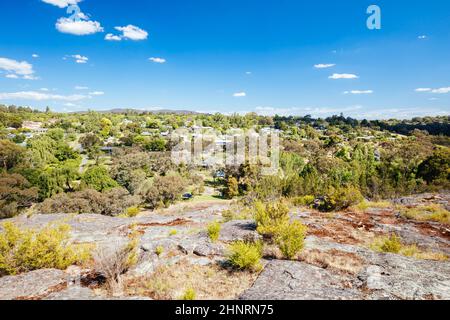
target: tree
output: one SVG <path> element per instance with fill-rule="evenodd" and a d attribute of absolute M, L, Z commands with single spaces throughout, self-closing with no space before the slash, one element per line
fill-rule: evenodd
<path fill-rule="evenodd" d="M 101 192 L 112 189 L 119 186 L 119 185 L 116 181 L 112 179 L 108 172 L 106 168 L 101 166 L 95 166 L 90 168 L 86 171 L 82 177 L 81 182 L 81 187 L 86 188 L 94 189 Z"/>
<path fill-rule="evenodd" d="M 37 188 L 31 188 L 29 182 L 22 176 L 18 174 L 2 174 L 0 177 L 0 219 L 14 216 L 22 209 L 30 206 L 33 201 L 37 200 Z"/>
<path fill-rule="evenodd" d="M 155 177 L 152 185 L 145 194 L 145 198 L 150 208 L 154 209 L 161 206 L 168 206 L 173 203 L 177 200 L 180 199 L 181 195 L 185 188 L 185 182 L 183 178 L 178 175 L 172 175 L 168 176 L 159 176 Z"/>
<path fill-rule="evenodd" d="M 450 150 L 447 148 L 439 148 L 435 150 L 433 155 L 428 158 L 422 163 L 418 166 L 418 177 L 422 178 L 429 184 L 436 180 L 442 179 L 445 180 L 450 180 Z"/>
<path fill-rule="evenodd" d="M 4 170 L 7 171 L 15 166 L 21 159 L 24 153 L 25 149 L 15 144 L 8 140 L 0 140 L 0 162 Z"/>
<path fill-rule="evenodd" d="M 97 161 L 100 155 L 100 146 L 102 142 L 98 136 L 94 134 L 90 133 L 82 137 L 79 141 L 83 149 L 84 149 L 91 159 L 96 159 Z"/>
<path fill-rule="evenodd" d="M 239 196 L 239 187 L 237 179 L 234 177 L 229 177 L 227 182 L 227 186 L 226 193 L 227 198 L 232 199 L 235 197 Z"/>
<path fill-rule="evenodd" d="M 155 138 L 157 139 L 153 139 L 146 144 L 145 146 L 146 150 L 154 152 L 159 152 L 166 151 L 167 140 L 160 138 Z"/>

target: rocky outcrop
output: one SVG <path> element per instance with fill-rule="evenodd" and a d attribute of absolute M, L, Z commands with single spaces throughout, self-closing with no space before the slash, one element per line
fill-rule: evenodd
<path fill-rule="evenodd" d="M 349 300 L 362 299 L 362 294 L 356 289 L 349 287 L 350 280 L 335 275 L 324 269 L 301 262 L 273 260 L 269 263 L 259 277 L 252 288 L 246 291 L 240 298 L 242 300 Z"/>
<path fill-rule="evenodd" d="M 259 235 L 256 231 L 256 225 L 254 221 L 248 220 L 243 220 L 241 221 L 231 221 L 223 224 L 221 228 L 220 234 L 219 241 L 225 242 L 242 241 L 256 241 L 260 239 Z"/>
<path fill-rule="evenodd" d="M 355 255 L 361 260 L 364 266 L 359 274 L 353 275 L 337 270 L 326 269 L 297 261 L 280 261 L 276 260 L 269 263 L 252 287 L 239 298 L 244 299 L 280 300 L 289 299 L 302 300 L 329 299 L 336 300 L 359 299 L 376 300 L 380 299 L 403 300 L 450 300 L 450 262 L 441 261 L 421 260 L 405 257 L 400 255 L 377 253 L 361 247 L 351 245 L 339 244 L 313 237 L 307 237 L 306 248 L 313 250 L 317 250 L 334 255 L 340 252 Z"/>
<path fill-rule="evenodd" d="M 450 299 L 450 263 L 446 262 L 425 260 L 419 260 L 392 254 L 372 254 L 369 260 L 369 264 L 357 278 L 356 282 L 361 289 L 369 289 L 368 298 L 373 299 L 387 298 L 391 299 L 414 300 L 446 300 Z"/>
<path fill-rule="evenodd" d="M 50 269 L 43 269 L 15 276 L 8 276 L 0 278 L 0 300 L 35 300 L 44 298 L 53 292 L 59 291 L 63 289 L 67 286 L 67 278 L 66 273 L 60 270 Z"/>

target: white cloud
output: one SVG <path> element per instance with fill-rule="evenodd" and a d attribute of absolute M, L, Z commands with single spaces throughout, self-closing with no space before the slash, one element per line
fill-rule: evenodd
<path fill-rule="evenodd" d="M 144 40 L 148 38 L 148 32 L 136 26 L 132 25 L 127 25 L 129 26 L 119 27 L 115 27 L 115 29 L 122 32 L 121 38 L 124 39 L 128 39 L 137 41 L 142 40 Z"/>
<path fill-rule="evenodd" d="M 12 59 L 4 58 L 0 58 L 0 69 L 5 70 L 9 72 L 12 72 L 18 75 L 30 75 L 34 73 L 33 68 L 33 66 L 29 63 L 25 61 L 20 62 Z"/>
<path fill-rule="evenodd" d="M 83 0 L 41 0 L 45 3 L 50 4 L 56 6 L 60 8 L 64 8 L 70 5 L 76 4 L 82 1 Z"/>
<path fill-rule="evenodd" d="M 39 78 L 33 75 L 26 75 L 22 77 L 24 78 L 22 79 L 29 80 L 38 80 Z"/>
<path fill-rule="evenodd" d="M 23 100 L 44 101 L 48 100 L 69 101 L 79 101 L 90 97 L 83 95 L 70 95 L 66 96 L 62 95 L 56 95 L 39 92 L 33 91 L 21 91 L 23 92 L 5 93 L 0 93 L 0 100 L 14 100 L 18 99 Z"/>
<path fill-rule="evenodd" d="M 39 58 L 39 55 L 37 54 L 32 54 L 32 57 L 35 58 Z"/>
<path fill-rule="evenodd" d="M 445 87 L 447 88 L 442 88 L 434 89 L 430 92 L 440 94 L 445 94 L 450 92 L 450 87 Z"/>
<path fill-rule="evenodd" d="M 47 88 L 41 88 L 40 91 L 42 91 L 46 92 L 51 91 Z"/>
<path fill-rule="evenodd" d="M 357 75 L 353 74 L 338 74 L 336 73 L 330 76 L 329 75 L 329 79 L 335 79 L 333 80 L 342 79 L 355 79 L 359 78 Z"/>
<path fill-rule="evenodd" d="M 29 63 L 25 61 L 20 62 L 12 59 L 4 58 L 0 58 L 0 70 L 4 70 L 8 72 L 6 76 L 7 78 L 16 79 L 20 77 L 27 80 L 33 80 L 38 79 L 32 75 L 34 74 L 33 66 Z"/>
<path fill-rule="evenodd" d="M 433 89 L 429 88 L 418 88 L 414 90 L 417 92 L 429 92 Z"/>
<path fill-rule="evenodd" d="M 344 94 L 353 94 L 357 95 L 364 94 L 371 94 L 375 91 L 371 90 L 352 90 L 350 91 L 345 91 Z"/>
<path fill-rule="evenodd" d="M 72 58 L 74 59 L 76 63 L 81 64 L 86 64 L 89 60 L 89 58 L 85 56 L 83 56 L 79 54 L 77 54 L 73 55 L 67 56 L 62 59 L 67 60 L 67 58 Z"/>
<path fill-rule="evenodd" d="M 336 66 L 336 64 L 317 64 L 313 66 L 316 67 L 314 68 L 321 69 L 330 68 Z"/>
<path fill-rule="evenodd" d="M 81 19 L 77 21 L 70 18 L 63 17 L 57 20 L 56 24 L 56 28 L 59 32 L 69 34 L 81 36 L 85 35 L 89 35 L 104 31 L 104 29 L 99 22 L 95 21 L 88 20 L 88 17 L 82 13 L 77 16 Z"/>
<path fill-rule="evenodd" d="M 121 41 L 122 39 L 122 37 L 117 35 L 111 34 L 113 33 L 109 33 L 105 36 L 105 40 L 110 41 Z"/>
<path fill-rule="evenodd" d="M 100 91 L 93 91 L 95 92 L 90 92 L 89 95 L 92 96 L 100 96 L 105 94 L 104 92 Z"/>
<path fill-rule="evenodd" d="M 414 90 L 417 92 L 427 92 L 437 94 L 445 94 L 450 93 L 450 87 L 445 87 L 441 88 L 437 88 L 435 89 L 429 88 L 418 88 Z"/>
<path fill-rule="evenodd" d="M 149 60 L 155 63 L 164 64 L 166 61 L 166 59 L 162 58 L 155 57 L 151 57 L 150 59 L 149 57 Z"/>
<path fill-rule="evenodd" d="M 85 86 L 75 86 L 75 88 L 73 89 L 78 90 L 88 90 L 89 88 Z"/>
<path fill-rule="evenodd" d="M 239 93 L 235 93 L 234 92 L 233 97 L 245 97 L 247 96 L 246 92 L 237 92 Z"/>
<path fill-rule="evenodd" d="M 252 75 L 252 72 L 248 71 L 245 73 L 248 75 Z"/>
<path fill-rule="evenodd" d="M 418 39 L 422 40 L 427 39 L 427 36 L 425 35 L 421 35 L 417 37 L 419 38 Z"/>

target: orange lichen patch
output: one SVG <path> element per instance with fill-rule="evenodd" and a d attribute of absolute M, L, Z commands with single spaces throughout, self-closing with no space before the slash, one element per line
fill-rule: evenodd
<path fill-rule="evenodd" d="M 257 277 L 257 273 L 243 272 L 231 272 L 216 265 L 204 266 L 192 265 L 185 261 L 181 261 L 172 266 L 164 266 L 159 268 L 150 276 L 142 278 L 136 278 L 128 280 L 125 284 L 125 289 L 128 295 L 134 295 L 147 296 L 157 300 L 175 300 L 180 298 L 186 289 L 192 289 L 196 294 L 196 299 L 201 300 L 225 300 L 234 299 L 246 290 L 252 286 Z"/>
<path fill-rule="evenodd" d="M 63 283 L 50 288 L 43 294 L 42 295 L 23 297 L 17 297 L 13 300 L 22 301 L 33 301 L 42 300 L 44 299 L 51 294 L 54 293 L 62 291 L 67 288 L 67 283 Z"/>
<path fill-rule="evenodd" d="M 409 220 L 409 223 L 412 223 L 421 234 L 428 236 L 440 237 L 446 239 L 446 240 L 450 240 L 450 228 L 447 226 L 443 225 L 439 225 L 435 223 L 434 224 L 427 222 L 413 221 Z"/>
<path fill-rule="evenodd" d="M 328 239 L 338 243 L 354 245 L 366 243 L 367 238 L 372 238 L 373 234 L 367 231 L 364 227 L 352 222 L 338 219 L 334 219 L 323 225 L 310 225 L 308 230 L 308 234 L 316 236 L 316 237 Z"/>
<path fill-rule="evenodd" d="M 138 227 L 150 227 L 165 226 L 170 227 L 184 225 L 188 224 L 192 222 L 193 221 L 181 218 L 179 218 L 172 221 L 165 223 L 142 223 L 135 225 Z"/>
<path fill-rule="evenodd" d="M 342 272 L 354 275 L 358 274 L 362 269 L 364 265 L 364 260 L 355 254 L 341 251 L 335 249 L 327 251 L 321 251 L 317 249 L 310 250 L 306 250 L 301 253 L 300 258 L 301 261 L 326 269 L 331 269 L 335 271 Z"/>

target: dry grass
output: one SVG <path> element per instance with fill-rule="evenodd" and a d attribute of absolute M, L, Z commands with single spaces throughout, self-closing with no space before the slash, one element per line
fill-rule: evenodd
<path fill-rule="evenodd" d="M 150 297 L 159 300 L 176 300 L 183 296 L 187 290 L 195 292 L 197 300 L 225 300 L 234 299 L 251 286 L 256 279 L 257 275 L 247 272 L 230 272 L 216 265 L 204 266 L 191 265 L 186 261 L 181 261 L 172 266 L 164 266 L 159 268 L 149 277 L 130 280 L 126 285 L 128 294 L 133 295 L 141 295 Z"/>
<path fill-rule="evenodd" d="M 363 259 L 359 257 L 355 254 L 344 252 L 336 250 L 325 251 L 321 251 L 317 249 L 313 249 L 309 250 L 306 250 L 300 254 L 300 260 L 312 265 L 327 269 L 332 269 L 337 271 L 355 275 L 359 274 L 362 269 L 364 265 Z"/>
<path fill-rule="evenodd" d="M 378 201 L 374 202 L 366 200 L 356 205 L 349 208 L 352 211 L 359 212 L 363 212 L 370 208 L 383 209 L 385 209 L 389 208 L 393 206 L 390 202 L 386 201 Z"/>
<path fill-rule="evenodd" d="M 378 252 L 391 253 L 397 254 L 421 260 L 448 261 L 448 256 L 442 253 L 421 250 L 417 245 L 407 245 L 402 242 L 401 238 L 396 235 L 392 235 L 388 237 L 386 236 L 376 238 L 370 246 L 371 249 Z"/>
<path fill-rule="evenodd" d="M 399 209 L 401 213 L 405 218 L 421 221 L 430 221 L 437 222 L 445 224 L 450 225 L 450 212 L 444 208 L 440 205 L 436 204 L 429 204 L 431 205 L 421 206 L 410 208 L 404 207 Z"/>

